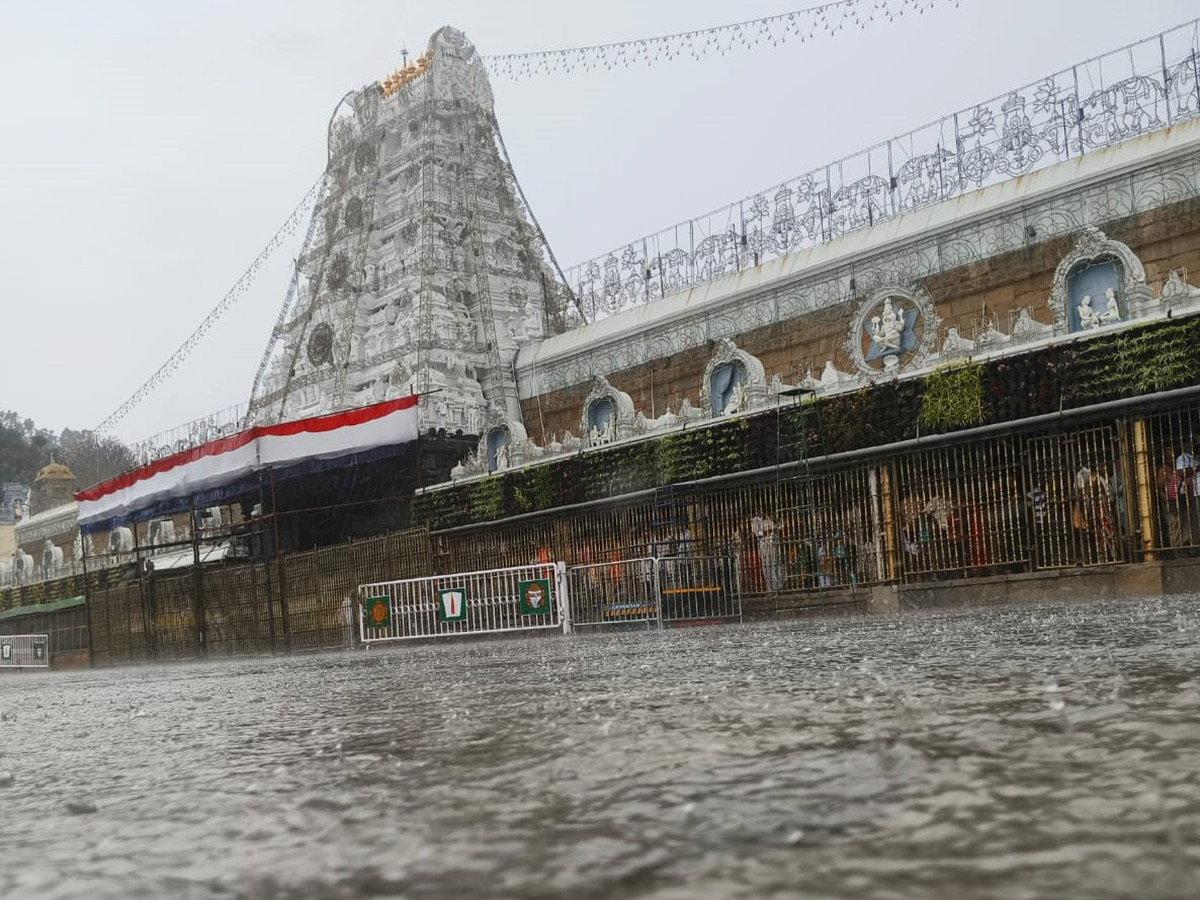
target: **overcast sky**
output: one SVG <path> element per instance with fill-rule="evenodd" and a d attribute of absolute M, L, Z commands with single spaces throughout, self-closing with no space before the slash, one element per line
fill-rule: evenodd
<path fill-rule="evenodd" d="M 443 23 L 462 28 L 485 55 L 645 37 L 773 14 L 804 6 L 804 0 L 505 0 L 397 0 L 47 3 L 0 1 L 0 270 L 5 276 L 0 292 L 0 403 L 52 429 L 93 427 L 134 391 L 220 300 L 324 168 L 326 121 L 341 95 L 394 69 L 404 46 L 417 52 Z M 1193 0 L 1011 0 L 940 0 L 932 11 L 810 42 L 646 67 L 495 83 L 499 121 L 519 179 L 563 267 L 1057 70 L 1200 14 Z M 293 247 L 283 250 L 181 370 L 116 430 L 131 441 L 245 400 L 286 287 Z"/>

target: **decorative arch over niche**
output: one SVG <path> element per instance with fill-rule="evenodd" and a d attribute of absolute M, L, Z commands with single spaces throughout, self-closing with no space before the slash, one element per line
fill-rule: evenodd
<path fill-rule="evenodd" d="M 506 470 L 524 461 L 528 443 L 528 436 L 523 424 L 504 415 L 493 405 L 486 424 L 480 437 L 476 456 L 483 464 L 483 469 L 489 473 Z"/>
<path fill-rule="evenodd" d="M 741 349 L 729 338 L 723 338 L 717 341 L 715 350 L 703 373 L 700 395 L 701 407 L 705 415 L 718 416 L 766 404 L 768 389 L 764 366 L 756 357 Z"/>
<path fill-rule="evenodd" d="M 1144 267 L 1137 255 L 1125 244 L 1108 238 L 1100 229 L 1089 225 L 1081 232 L 1072 249 L 1058 264 L 1047 304 L 1054 317 L 1056 330 L 1067 333 L 1127 319 L 1131 316 L 1142 313 L 1156 302 L 1146 281 Z M 1090 310 L 1081 315 L 1080 306 L 1086 306 Z M 1116 303 L 1116 311 L 1110 306 L 1113 299 Z M 1111 287 L 1112 297 L 1105 296 Z"/>
<path fill-rule="evenodd" d="M 585 445 L 592 446 L 608 443 L 633 434 L 634 408 L 630 395 L 613 387 L 604 376 L 597 375 L 593 378 L 591 390 L 582 406 L 580 429 Z"/>

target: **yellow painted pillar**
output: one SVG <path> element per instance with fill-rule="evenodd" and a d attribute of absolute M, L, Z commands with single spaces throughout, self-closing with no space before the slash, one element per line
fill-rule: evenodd
<path fill-rule="evenodd" d="M 1152 498 L 1155 485 L 1149 459 L 1145 420 L 1137 419 L 1132 423 L 1133 433 L 1135 478 L 1136 484 L 1137 505 L 1140 521 L 1143 557 L 1144 561 L 1151 561 L 1155 560 L 1154 545 L 1154 522 Z"/>
<path fill-rule="evenodd" d="M 898 572 L 896 550 L 896 520 L 892 479 L 891 464 L 885 463 L 880 466 L 879 472 L 883 519 L 884 559 L 886 580 L 893 580 Z"/>

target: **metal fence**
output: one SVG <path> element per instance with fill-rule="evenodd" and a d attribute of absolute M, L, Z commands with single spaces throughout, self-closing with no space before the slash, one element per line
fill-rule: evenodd
<path fill-rule="evenodd" d="M 738 560 L 732 556 L 640 557 L 574 566 L 567 569 L 572 628 L 607 627 L 662 627 L 673 624 L 741 620 L 743 615 Z"/>
<path fill-rule="evenodd" d="M 567 589 L 564 565 L 550 563 L 443 575 L 360 585 L 358 589 L 360 638 L 364 644 L 475 634 L 496 634 L 569 628 Z"/>
<path fill-rule="evenodd" d="M 575 566 L 567 569 L 572 626 L 576 628 L 586 628 L 600 626 L 661 626 L 661 611 L 659 585 L 659 560 L 649 557 Z"/>
<path fill-rule="evenodd" d="M 741 478 L 691 484 L 674 495 L 675 508 L 663 509 L 662 499 L 646 494 L 505 523 L 445 530 L 432 536 L 446 562 L 493 558 L 501 565 L 519 564 L 544 552 L 580 571 L 579 622 L 596 623 L 610 595 L 635 593 L 639 558 L 716 557 L 734 560 L 742 597 L 852 591 L 883 583 L 915 583 L 1083 567 L 1113 566 L 1153 559 L 1200 555 L 1200 404 L 1183 403 L 1083 421 L 1071 427 L 932 439 L 922 447 L 896 454 L 883 447 L 874 455 L 834 465 L 816 457 L 810 478 L 779 476 L 769 470 Z"/>
<path fill-rule="evenodd" d="M 1067 434 L 1036 437 L 1029 441 L 1029 500 L 1033 510 L 1034 562 L 1038 569 L 1104 565 L 1129 561 L 1131 551 L 1129 505 L 1125 456 L 1121 451 L 1119 429 L 1113 425 L 1105 425 Z"/>
<path fill-rule="evenodd" d="M 692 484 L 664 496 L 646 493 L 579 508 L 551 510 L 530 517 L 433 532 L 413 529 L 255 562 L 226 559 L 186 570 L 150 570 L 135 563 L 105 572 L 102 586 L 90 586 L 88 608 L 11 615 L 0 621 L 0 630 L 46 631 L 53 651 L 80 649 L 89 636 L 95 664 L 344 647 L 349 641 L 361 586 L 417 579 L 431 586 L 456 576 L 430 576 L 433 572 L 550 571 L 556 559 L 568 566 L 563 592 L 573 598 L 569 611 L 580 628 L 622 621 L 646 627 L 653 623 L 738 618 L 745 598 L 791 596 L 800 601 L 882 583 L 915 583 L 1070 568 L 1114 566 L 1154 559 L 1200 557 L 1200 406 L 1193 399 L 1169 405 L 1159 400 L 1121 415 L 1097 416 L 1060 428 L 938 438 L 900 453 L 884 448 L 839 462 L 814 458 L 811 478 L 785 477 L 771 470 Z M 392 631 L 353 626 L 369 639 L 508 630 L 531 623 L 512 612 L 511 592 L 479 583 L 467 592 L 475 601 L 466 624 L 438 619 L 434 596 L 398 605 Z M 556 605 L 544 627 L 565 624 Z"/>
<path fill-rule="evenodd" d="M 1200 19 L 1058 72 L 719 209 L 637 240 L 566 270 L 566 279 L 592 321 L 898 216 L 1200 115 Z"/>
<path fill-rule="evenodd" d="M 49 636 L 45 634 L 30 634 L 26 635 L 0 635 L 0 669 L 41 668 L 48 668 L 50 664 Z"/>
<path fill-rule="evenodd" d="M 1153 523 L 1159 539 L 1153 546 L 1169 555 L 1183 555 L 1200 553 L 1200 430 L 1200 408 L 1191 407 L 1159 412 L 1147 417 L 1143 423 L 1136 423 L 1133 436 L 1134 454 L 1138 464 L 1140 480 L 1153 485 L 1152 495 L 1146 509 L 1138 511 Z"/>
<path fill-rule="evenodd" d="M 661 618 L 664 623 L 694 623 L 717 621 L 741 620 L 743 613 L 736 561 L 729 557 L 682 556 L 658 559 L 658 579 L 662 608 Z"/>
<path fill-rule="evenodd" d="M 264 560 L 235 562 L 227 558 L 181 571 L 159 571 L 131 561 L 122 577 L 89 592 L 92 660 L 99 666 L 143 661 L 228 656 L 342 648 L 351 643 L 356 630 L 353 600 L 360 582 L 428 573 L 432 558 L 427 530 L 411 529 Z"/>
<path fill-rule="evenodd" d="M 910 580 L 933 576 L 991 574 L 1000 571 L 1017 571 L 1028 562 L 1027 525 L 1023 507 L 1022 448 L 1019 440 L 1003 439 L 944 446 L 901 456 L 895 464 L 903 559 L 900 567 Z"/>

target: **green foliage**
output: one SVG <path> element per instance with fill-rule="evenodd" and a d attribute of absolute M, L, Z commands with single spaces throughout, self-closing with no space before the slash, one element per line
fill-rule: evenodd
<path fill-rule="evenodd" d="M 656 439 L 610 447 L 420 495 L 414 501 L 414 521 L 437 529 L 546 509 L 775 464 L 779 445 L 803 446 L 808 454 L 833 453 L 898 442 L 914 437 L 919 429 L 954 429 L 989 421 L 1014 421 L 1076 405 L 1165 390 L 1200 381 L 1200 316 L 1105 335 L 1066 346 L 1053 346 L 984 363 L 964 362 L 941 367 L 920 380 L 890 380 L 856 391 L 806 400 L 803 417 L 794 409 L 774 410 L 674 432 Z"/>
<path fill-rule="evenodd" d="M 969 360 L 965 360 L 936 367 L 925 379 L 921 416 L 922 425 L 936 429 L 951 429 L 977 424 L 985 420 L 985 408 L 981 365 Z"/>
<path fill-rule="evenodd" d="M 1073 399 L 1081 403 L 1095 402 L 1166 390 L 1200 381 L 1200 316 L 1158 323 L 1092 339 L 1083 343 L 1077 353 L 1077 369 L 1071 394 Z"/>
<path fill-rule="evenodd" d="M 468 487 L 468 497 L 471 517 L 471 521 L 490 521 L 501 517 L 504 512 L 505 486 L 507 478 L 503 475 L 493 475 L 471 483 Z"/>
<path fill-rule="evenodd" d="M 134 460 L 130 449 L 115 438 L 96 436 L 93 432 L 66 429 L 58 436 L 11 411 L 0 412 L 0 482 L 13 482 L 26 485 L 31 484 L 37 472 L 54 457 L 68 466 L 77 477 L 80 488 L 88 486 L 132 468 Z"/>

